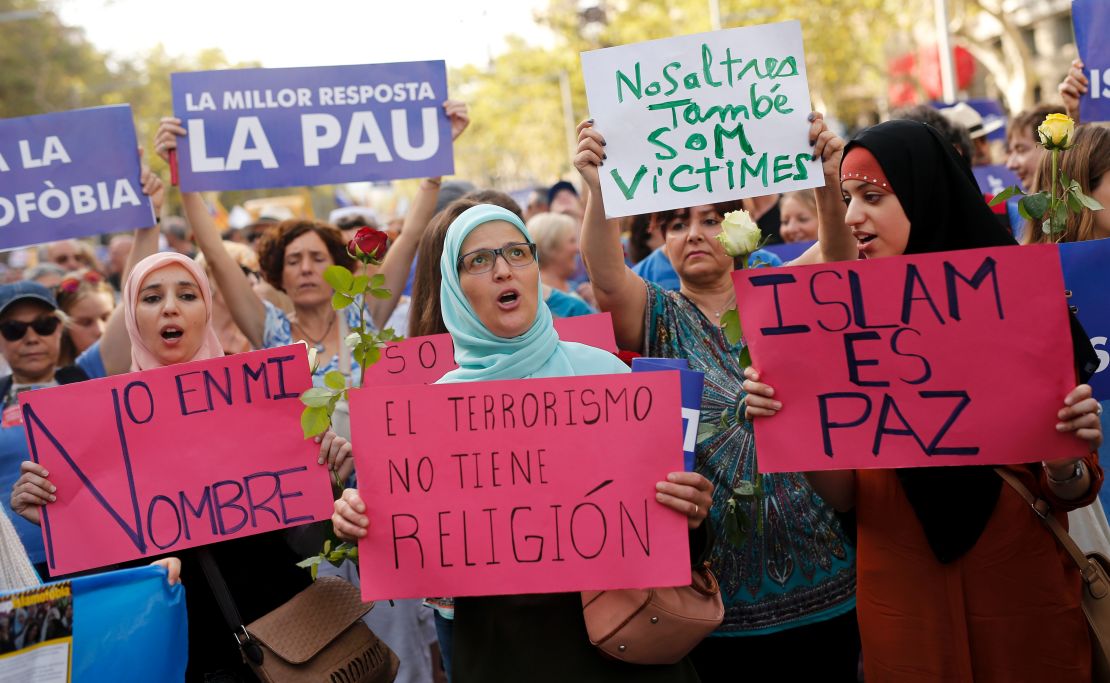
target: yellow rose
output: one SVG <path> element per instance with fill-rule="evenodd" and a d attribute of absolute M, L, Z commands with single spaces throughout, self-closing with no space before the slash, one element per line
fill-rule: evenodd
<path fill-rule="evenodd" d="M 727 213 L 722 224 L 722 232 L 716 237 L 728 255 L 734 258 L 752 253 L 758 248 L 761 238 L 761 231 L 746 209 Z"/>
<path fill-rule="evenodd" d="M 1053 113 L 1047 116 L 1043 123 L 1036 129 L 1042 145 L 1046 150 L 1065 150 L 1071 147 L 1071 140 L 1075 125 L 1073 120 L 1066 115 Z"/>

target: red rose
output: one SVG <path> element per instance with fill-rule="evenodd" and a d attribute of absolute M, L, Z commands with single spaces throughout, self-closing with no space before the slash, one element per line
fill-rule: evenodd
<path fill-rule="evenodd" d="M 363 227 L 358 230 L 347 246 L 348 252 L 357 259 L 365 263 L 380 264 L 388 248 L 388 237 L 384 232 L 368 227 Z"/>

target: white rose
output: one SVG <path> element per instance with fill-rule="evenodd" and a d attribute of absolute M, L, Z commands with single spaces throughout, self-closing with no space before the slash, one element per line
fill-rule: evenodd
<path fill-rule="evenodd" d="M 344 340 L 344 344 L 352 351 L 356 348 L 361 341 L 361 335 L 357 332 L 351 332 Z"/>
<path fill-rule="evenodd" d="M 761 241 L 762 235 L 759 227 L 746 210 L 731 211 L 725 215 L 721 231 L 717 238 L 729 256 L 734 258 L 748 255 L 757 249 Z"/>
<path fill-rule="evenodd" d="M 310 370 L 310 373 L 315 373 L 318 368 L 318 359 L 317 357 L 318 353 L 316 347 L 312 346 L 305 340 L 297 340 L 297 343 L 304 345 L 307 351 L 307 358 Z"/>

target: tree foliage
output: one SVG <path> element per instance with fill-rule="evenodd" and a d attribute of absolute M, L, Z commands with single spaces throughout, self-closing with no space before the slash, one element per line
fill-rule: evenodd
<path fill-rule="evenodd" d="M 555 34 L 555 45 L 543 48 L 512 39 L 506 52 L 486 66 L 455 70 L 452 75 L 457 91 L 472 104 L 474 125 L 459 149 L 458 172 L 477 182 L 515 187 L 532 183 L 545 184 L 571 172 L 565 132 L 567 124 L 558 81 L 560 71 L 569 79 L 574 123 L 589 116 L 578 54 L 583 51 L 710 30 L 708 0 L 599 0 L 597 6 L 583 11 L 580 0 L 552 0 L 538 18 Z M 907 16 L 906 3 L 895 0 L 782 0 L 774 4 L 761 0 L 719 0 L 723 28 L 798 19 L 801 23 L 807 54 L 807 71 L 815 105 L 848 120 L 875 109 L 877 101 L 885 96 L 888 44 L 918 17 Z"/>

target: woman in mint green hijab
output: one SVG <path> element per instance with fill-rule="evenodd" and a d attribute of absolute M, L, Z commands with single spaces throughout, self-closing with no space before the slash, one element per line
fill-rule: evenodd
<path fill-rule="evenodd" d="M 497 206 L 485 204 L 470 208 L 459 216 L 448 231 L 440 264 L 442 278 L 440 291 L 443 320 L 453 339 L 456 361 L 460 367 L 444 376 L 439 382 L 456 382 L 621 373 L 628 372 L 627 366 L 611 353 L 578 343 L 560 341 L 552 323 L 552 314 L 540 297 L 541 287 L 536 249 L 525 226 L 514 213 Z"/>
<path fill-rule="evenodd" d="M 577 343 L 559 341 L 550 312 L 543 301 L 535 246 L 519 217 L 503 208 L 484 204 L 467 209 L 452 224 L 447 233 L 440 265 L 442 278 L 440 293 L 443 320 L 453 339 L 458 368 L 444 376 L 439 382 L 460 382 L 621 373 L 629 370 L 611 353 Z M 537 595 L 457 598 L 455 602 L 451 683 L 522 680 L 533 681 L 691 683 L 699 680 L 687 659 L 670 666 L 639 666 L 608 659 L 591 645 L 585 629 L 579 592 Z M 697 472 L 676 472 L 657 484 L 657 501 L 688 516 L 692 557 L 700 564 L 710 542 L 704 519 L 712 500 L 712 484 Z M 365 535 L 369 523 L 365 504 L 355 489 L 348 489 L 336 504 L 332 522 L 338 537 L 352 541 Z"/>

